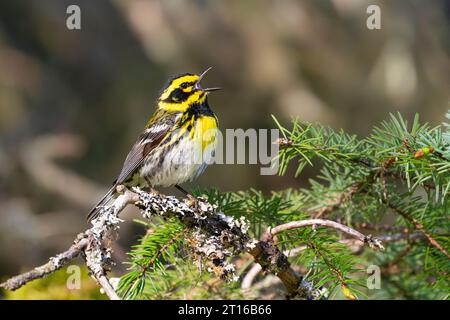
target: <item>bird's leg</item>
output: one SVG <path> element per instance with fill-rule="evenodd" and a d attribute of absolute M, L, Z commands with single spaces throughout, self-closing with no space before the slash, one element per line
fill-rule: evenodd
<path fill-rule="evenodd" d="M 190 193 L 180 186 L 181 185 L 176 184 L 175 187 L 177 189 L 181 192 L 186 196 L 189 198 L 196 198 L 190 194 Z"/>
<path fill-rule="evenodd" d="M 154 188 L 153 187 L 149 180 L 147 179 L 145 179 L 147 184 L 148 188 L 150 194 L 156 194 L 156 195 L 160 193 Z"/>
<path fill-rule="evenodd" d="M 197 207 L 199 200 L 200 199 L 198 199 L 183 188 L 180 185 L 176 184 L 175 187 L 177 189 L 185 195 L 188 199 L 190 203 L 191 204 L 196 207 Z"/>
<path fill-rule="evenodd" d="M 158 195 L 159 193 L 157 190 L 152 187 L 149 187 L 149 190 L 151 194 L 153 194 Z"/>

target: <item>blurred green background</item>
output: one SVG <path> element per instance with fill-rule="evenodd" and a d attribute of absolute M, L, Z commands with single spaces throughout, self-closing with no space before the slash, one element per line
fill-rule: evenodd
<path fill-rule="evenodd" d="M 115 178 L 131 145 L 153 111 L 158 91 L 170 75 L 183 72 L 199 72 L 210 66 L 215 67 L 205 80 L 208 85 L 221 86 L 223 90 L 210 96 L 210 103 L 220 120 L 220 128 L 275 128 L 271 114 L 284 121 L 296 116 L 305 121 L 319 122 L 363 136 L 390 112 L 400 112 L 410 120 L 417 111 L 424 121 L 439 125 L 449 107 L 450 85 L 449 33 L 450 5 L 448 1 L 356 1 L 349 0 L 319 1 L 187 1 L 175 0 L 157 1 L 135 0 L 123 1 L 7 0 L 0 3 L 0 279 L 40 263 L 69 245 L 76 233 L 85 228 L 85 215 Z M 214 165 L 198 181 L 186 187 L 217 187 L 225 191 L 236 191 L 252 187 L 266 191 L 307 186 L 309 177 L 315 173 L 314 168 L 307 169 L 298 180 L 291 177 L 261 176 L 257 165 Z M 135 242 L 141 232 L 128 221 L 121 231 L 121 240 L 115 247 L 115 261 L 125 261 L 129 244 Z M 81 30 L 67 30 L 66 25 L 66 7 L 75 3 L 81 7 Z M 375 3 L 381 7 L 381 30 L 368 30 L 366 7 Z M 124 217 L 131 220 L 135 213 L 129 211 Z"/>

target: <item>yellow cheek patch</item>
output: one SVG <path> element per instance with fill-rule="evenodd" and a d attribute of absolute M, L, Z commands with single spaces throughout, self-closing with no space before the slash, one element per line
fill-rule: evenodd
<path fill-rule="evenodd" d="M 189 96 L 189 97 L 186 101 L 187 104 L 189 105 L 198 104 L 202 104 L 204 103 L 206 98 L 206 94 L 205 93 L 201 91 L 198 91 Z"/>
<path fill-rule="evenodd" d="M 180 85 L 185 82 L 195 82 L 199 79 L 199 75 L 186 75 L 178 78 L 172 81 L 170 85 L 164 90 L 160 97 L 160 100 L 164 100 L 168 98 L 173 91 L 174 90 L 181 87 L 180 86 Z"/>
<path fill-rule="evenodd" d="M 162 101 L 158 103 L 158 108 L 161 109 L 168 111 L 177 112 L 185 112 L 189 107 L 190 106 L 184 103 L 178 103 L 164 102 Z"/>

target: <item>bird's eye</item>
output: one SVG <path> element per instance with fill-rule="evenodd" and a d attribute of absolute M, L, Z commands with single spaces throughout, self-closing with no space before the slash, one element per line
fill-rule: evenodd
<path fill-rule="evenodd" d="M 181 86 L 181 88 L 185 89 L 186 88 L 190 85 L 187 83 L 182 83 Z"/>

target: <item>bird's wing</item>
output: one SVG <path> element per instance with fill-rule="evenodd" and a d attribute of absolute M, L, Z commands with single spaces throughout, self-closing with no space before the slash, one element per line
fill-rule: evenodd
<path fill-rule="evenodd" d="M 178 115 L 163 112 L 158 110 L 149 121 L 143 133 L 140 135 L 125 159 L 122 169 L 119 175 L 108 192 L 89 213 L 88 218 L 88 222 L 97 217 L 101 207 L 107 204 L 114 195 L 116 187 L 128 179 L 128 177 L 138 169 L 142 164 L 147 155 L 156 147 L 175 129 L 176 125 L 175 125 Z"/>
<path fill-rule="evenodd" d="M 143 133 L 140 135 L 125 159 L 122 170 L 114 184 L 116 186 L 124 182 L 136 170 L 140 167 L 148 154 L 164 140 L 164 139 L 174 128 L 177 117 L 175 114 L 162 113 L 160 114 L 155 114 L 150 120 Z"/>

